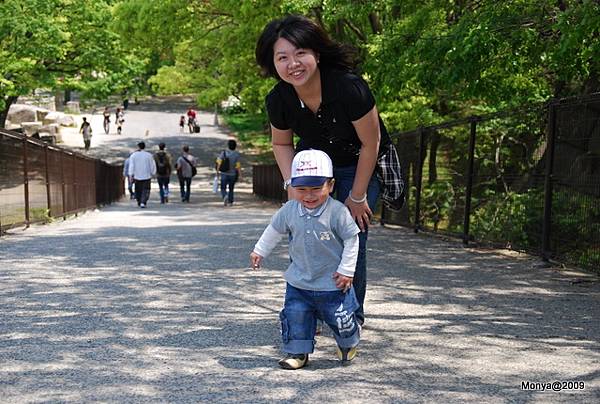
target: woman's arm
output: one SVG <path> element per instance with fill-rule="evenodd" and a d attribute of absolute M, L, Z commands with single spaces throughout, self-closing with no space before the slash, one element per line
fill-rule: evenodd
<path fill-rule="evenodd" d="M 273 152 L 284 181 L 290 179 L 291 175 L 291 166 L 294 155 L 293 134 L 291 129 L 284 130 L 278 129 L 271 125 L 272 143 Z M 288 186 L 288 199 L 293 199 L 292 188 Z"/>
<path fill-rule="evenodd" d="M 375 168 L 378 153 L 381 134 L 380 135 L 379 119 L 376 107 L 375 105 L 368 113 L 353 123 L 361 143 L 360 155 L 358 161 L 356 173 L 351 192 L 345 203 L 349 208 L 353 217 L 357 222 L 359 227 L 363 231 L 367 228 L 372 214 L 366 199 L 360 203 L 353 202 L 351 199 L 360 200 L 366 196 L 368 185 Z"/>

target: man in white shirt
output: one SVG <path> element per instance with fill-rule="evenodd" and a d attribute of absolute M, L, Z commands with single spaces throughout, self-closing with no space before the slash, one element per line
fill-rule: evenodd
<path fill-rule="evenodd" d="M 138 144 L 138 150 L 131 154 L 129 158 L 129 169 L 128 173 L 135 186 L 135 197 L 140 208 L 145 208 L 150 195 L 151 181 L 156 174 L 156 166 L 154 158 L 149 152 L 145 151 L 145 143 L 141 140 Z"/>

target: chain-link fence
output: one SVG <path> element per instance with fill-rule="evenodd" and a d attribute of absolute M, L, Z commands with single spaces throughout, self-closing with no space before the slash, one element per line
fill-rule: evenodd
<path fill-rule="evenodd" d="M 465 243 L 480 242 L 531 252 L 588 269 L 600 270 L 600 94 L 548 103 L 527 109 L 471 118 L 422 128 L 415 131 L 393 135 L 409 187 L 409 200 L 401 213 L 382 211 L 382 222 L 412 226 L 417 232 L 422 229 L 461 237 Z"/>
<path fill-rule="evenodd" d="M 122 165 L 113 165 L 9 131 L 0 130 L 0 234 L 10 228 L 48 220 L 52 218 L 61 217 L 115 201 L 122 197 L 124 193 L 122 174 Z"/>

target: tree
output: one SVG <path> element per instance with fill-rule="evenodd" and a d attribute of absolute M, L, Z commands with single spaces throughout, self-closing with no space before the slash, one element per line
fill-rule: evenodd
<path fill-rule="evenodd" d="M 91 0 L 70 1 L 66 0 L 6 0 L 0 3 L 0 58 L 3 62 L 0 66 L 0 126 L 4 127 L 5 119 L 11 104 L 21 95 L 27 94 L 37 88 L 68 89 L 79 89 L 90 95 L 106 96 L 134 77 L 141 66 L 139 61 L 131 57 L 121 47 L 119 36 L 110 30 L 109 24 L 112 19 L 111 4 L 105 1 Z"/>

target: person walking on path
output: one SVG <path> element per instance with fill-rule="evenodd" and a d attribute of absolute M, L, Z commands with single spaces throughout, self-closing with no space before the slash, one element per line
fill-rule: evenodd
<path fill-rule="evenodd" d="M 196 118 L 197 114 L 195 110 L 194 109 L 190 107 L 187 112 L 189 132 L 192 133 L 194 132 L 194 129 L 197 124 Z"/>
<path fill-rule="evenodd" d="M 120 135 L 122 132 L 122 126 L 125 120 L 124 119 L 124 112 L 119 106 L 116 110 L 116 117 L 117 133 Z"/>
<path fill-rule="evenodd" d="M 124 161 L 123 174 L 123 178 L 124 176 L 127 180 L 127 186 L 130 197 L 130 199 L 134 199 L 135 197 L 133 190 L 133 181 L 129 174 L 129 167 L 130 157 L 129 157 Z"/>
<path fill-rule="evenodd" d="M 181 201 L 184 202 L 190 202 L 191 185 L 192 179 L 196 172 L 196 158 L 189 153 L 189 146 L 185 144 L 182 148 L 183 153 L 176 162 L 175 167 L 176 168 L 180 185 Z"/>
<path fill-rule="evenodd" d="M 344 46 L 331 40 L 321 27 L 306 17 L 293 15 L 280 19 L 274 20 L 267 24 L 257 42 L 255 52 L 256 59 L 264 75 L 276 78 L 278 82 L 265 99 L 271 127 L 273 151 L 286 187 L 290 178 L 291 162 L 295 152 L 312 148 L 325 151 L 333 160 L 336 198 L 346 204 L 361 230 L 359 237 L 360 244 L 354 283 L 360 307 L 356 315 L 360 324 L 364 322 L 364 302 L 367 288 L 366 247 L 368 225 L 381 188 L 374 172 L 378 155 L 386 150 L 391 141 L 377 111 L 374 98 L 366 82 L 359 76 L 353 73 L 355 62 L 352 52 Z M 295 133 L 299 140 L 295 148 L 292 140 Z M 288 196 L 293 200 L 293 189 L 289 189 Z"/>
<path fill-rule="evenodd" d="M 145 143 L 141 140 L 138 144 L 138 150 L 131 154 L 129 164 L 129 175 L 134 182 L 135 188 L 135 196 L 139 207 L 144 208 L 146 207 L 150 195 L 151 183 L 152 177 L 156 175 L 156 165 L 153 156 L 145 150 Z"/>
<path fill-rule="evenodd" d="M 81 126 L 80 129 L 80 133 L 82 134 L 84 142 L 84 147 L 85 151 L 88 151 L 90 147 L 91 143 L 92 133 L 92 129 L 90 124 L 87 120 L 86 117 L 83 117 L 83 121 Z"/>
<path fill-rule="evenodd" d="M 289 243 L 290 264 L 284 275 L 287 283 L 284 306 L 280 314 L 283 351 L 288 355 L 278 362 L 283 369 L 299 369 L 307 364 L 309 355 L 314 351 L 314 339 L 317 318 L 323 321 L 332 329 L 337 345 L 338 357 L 345 366 L 355 357 L 360 337 L 359 325 L 355 313 L 359 306 L 352 284 L 358 253 L 358 235 L 360 231 L 347 208 L 340 202 L 329 197 L 334 185 L 332 162 L 325 152 L 317 150 L 307 150 L 299 153 L 294 157 L 291 168 L 291 185 L 294 189 L 296 199 L 288 201 L 273 217 L 270 224 L 263 233 L 250 256 L 252 267 L 258 269 L 263 259 L 267 257 L 283 236 L 291 232 L 292 237 Z"/>
<path fill-rule="evenodd" d="M 103 113 L 103 126 L 105 133 L 105 134 L 109 134 L 110 128 L 110 112 L 108 107 L 105 107 Z"/>
<path fill-rule="evenodd" d="M 166 144 L 162 141 L 159 145 L 159 151 L 155 152 L 154 158 L 156 166 L 156 175 L 159 188 L 159 192 L 160 196 L 161 204 L 168 203 L 169 193 L 169 185 L 171 172 L 172 170 L 171 157 L 169 153 L 165 151 Z"/>
<path fill-rule="evenodd" d="M 232 205 L 234 201 L 234 186 L 241 176 L 241 171 L 240 156 L 239 152 L 235 150 L 237 146 L 236 140 L 228 140 L 228 150 L 223 150 L 219 155 L 216 161 L 216 170 L 220 174 L 221 192 L 221 196 L 224 202 L 224 206 Z"/>

